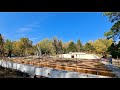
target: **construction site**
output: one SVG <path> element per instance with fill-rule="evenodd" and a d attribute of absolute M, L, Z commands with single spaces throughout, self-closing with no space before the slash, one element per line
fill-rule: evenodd
<path fill-rule="evenodd" d="M 1 24 L 0 39 L 0 78 L 120 78 L 120 37 L 120 12 L 104 12 L 96 13 L 92 12 L 84 13 L 75 13 L 71 12 L 67 13 L 63 12 L 58 13 L 54 12 L 50 12 L 42 13 L 38 12 L 23 13 L 25 12 L 17 13 L 14 12 L 8 13 L 1 12 L 0 14 L 2 25 Z"/>
<path fill-rule="evenodd" d="M 109 66 L 108 61 L 101 61 L 100 57 L 99 59 L 88 57 L 91 59 L 82 58 L 69 58 L 51 57 L 21 57 L 17 57 L 15 58 L 0 60 L 0 64 L 2 67 L 11 69 L 16 70 L 21 72 L 26 73 L 28 74 L 30 78 L 38 77 L 39 78 L 43 77 L 50 78 L 119 78 L 119 75 L 116 74 L 113 69 L 109 68 Z M 111 64 L 110 66 L 112 66 Z M 119 71 L 118 72 L 119 74 Z"/>

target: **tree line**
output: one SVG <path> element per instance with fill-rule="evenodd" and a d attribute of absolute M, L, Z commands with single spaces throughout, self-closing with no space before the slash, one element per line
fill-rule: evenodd
<path fill-rule="evenodd" d="M 120 12 L 104 12 L 103 14 L 108 17 L 109 21 L 114 24 L 113 25 L 110 29 L 110 30 L 107 31 L 109 32 L 105 32 L 104 35 L 105 37 L 106 35 L 107 39 L 111 39 L 111 37 L 114 41 L 114 43 L 112 43 L 112 44 L 109 48 L 108 50 L 110 54 L 111 54 L 113 58 L 120 58 L 120 41 L 119 42 L 120 37 Z M 119 41 L 118 43 L 115 41 Z"/>
<path fill-rule="evenodd" d="M 42 56 L 43 54 L 46 55 L 50 55 L 65 54 L 71 52 L 80 52 L 93 53 L 100 54 L 108 52 L 109 47 L 112 45 L 113 41 L 111 38 L 110 40 L 104 39 L 99 39 L 95 41 L 90 41 L 83 45 L 81 41 L 80 42 L 80 38 L 76 43 L 74 41 L 64 42 L 63 41 L 58 39 L 55 37 L 52 39 L 47 39 L 47 38 L 42 40 L 36 44 L 34 46 L 33 43 L 29 38 L 20 38 L 20 39 L 16 41 L 12 41 L 8 39 L 5 40 L 1 34 L 0 35 L 0 55 L 6 54 L 4 55 L 6 56 L 10 56 L 11 58 L 11 55 L 18 56 L 23 56 L 36 55 L 40 53 L 38 53 L 39 49 L 40 49 Z"/>
<path fill-rule="evenodd" d="M 106 38 L 108 39 L 99 39 L 95 41 L 90 41 L 83 45 L 80 40 L 76 41 L 78 42 L 76 43 L 73 41 L 66 42 L 66 43 L 61 40 L 56 39 L 58 38 L 53 38 L 52 40 L 48 39 L 44 39 L 40 41 L 40 42 L 35 45 L 33 45 L 33 42 L 27 38 L 21 38 L 17 41 L 12 41 L 8 39 L 6 40 L 5 41 L 3 37 L 0 33 L 0 56 L 10 56 L 11 58 L 11 55 L 19 56 L 23 56 L 34 55 L 38 54 L 38 51 L 42 53 L 40 54 L 54 55 L 59 54 L 63 54 L 71 52 L 79 52 L 94 53 L 98 54 L 107 53 L 111 54 L 113 57 L 114 58 L 120 58 L 120 42 L 116 43 L 117 39 L 120 39 L 120 12 L 104 12 L 103 14 L 108 17 L 110 22 L 114 24 L 113 25 L 108 32 L 105 32 L 104 36 L 108 37 Z"/>

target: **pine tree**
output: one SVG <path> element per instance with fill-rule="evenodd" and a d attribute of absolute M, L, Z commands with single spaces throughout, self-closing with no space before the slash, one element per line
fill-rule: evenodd
<path fill-rule="evenodd" d="M 7 39 L 4 45 L 4 48 L 9 57 L 11 58 L 11 56 L 13 49 L 13 45 L 12 41 L 11 41 Z"/>
<path fill-rule="evenodd" d="M 68 54 L 70 52 L 76 52 L 77 50 L 76 46 L 73 41 L 71 41 L 67 49 Z"/>
<path fill-rule="evenodd" d="M 81 41 L 79 40 L 78 39 L 76 46 L 78 52 L 82 51 L 82 47 L 83 49 Z"/>

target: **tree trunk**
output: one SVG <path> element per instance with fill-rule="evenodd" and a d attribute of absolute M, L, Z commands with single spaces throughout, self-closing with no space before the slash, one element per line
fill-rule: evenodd
<path fill-rule="evenodd" d="M 12 51 L 9 51 L 8 54 L 9 57 L 11 58 Z"/>
<path fill-rule="evenodd" d="M 38 54 L 41 58 L 41 54 L 42 55 L 40 46 L 37 45 L 38 53 Z"/>

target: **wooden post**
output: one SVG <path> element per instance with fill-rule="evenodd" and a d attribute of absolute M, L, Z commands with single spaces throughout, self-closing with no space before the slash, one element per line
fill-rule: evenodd
<path fill-rule="evenodd" d="M 77 70 L 77 53 L 76 55 L 76 72 Z"/>

